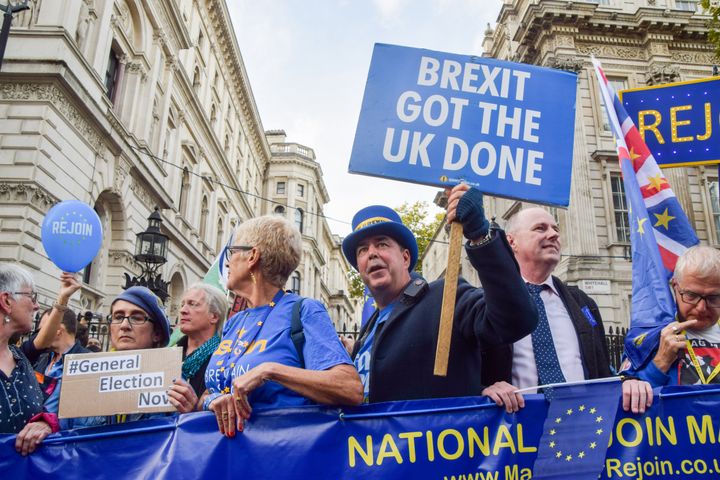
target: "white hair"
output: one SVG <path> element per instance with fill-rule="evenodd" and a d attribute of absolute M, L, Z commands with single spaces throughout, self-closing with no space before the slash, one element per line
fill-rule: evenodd
<path fill-rule="evenodd" d="M 228 310 L 228 303 L 225 294 L 217 288 L 206 283 L 199 282 L 190 286 L 186 291 L 193 290 L 199 290 L 203 292 L 205 296 L 205 301 L 208 305 L 208 309 L 211 314 L 217 315 L 218 319 L 216 326 L 216 331 L 222 331 L 222 326 L 227 316 Z"/>
<path fill-rule="evenodd" d="M 706 246 L 696 245 L 685 251 L 679 258 L 676 265 L 673 278 L 680 282 L 685 274 L 691 274 L 699 279 L 720 282 L 720 251 L 712 247 Z"/>
<path fill-rule="evenodd" d="M 14 296 L 15 293 L 23 288 L 30 288 L 34 290 L 35 285 L 31 274 L 25 269 L 17 265 L 4 263 L 0 263 L 0 292 L 8 292 Z"/>

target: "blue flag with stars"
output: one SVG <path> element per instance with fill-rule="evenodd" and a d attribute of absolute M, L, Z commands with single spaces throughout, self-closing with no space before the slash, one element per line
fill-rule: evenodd
<path fill-rule="evenodd" d="M 618 377 L 602 382 L 561 385 L 555 386 L 538 447 L 538 454 L 533 469 L 532 479 L 596 479 L 603 469 L 609 438 L 613 427 L 621 396 L 621 384 Z"/>
<path fill-rule="evenodd" d="M 364 301 L 363 308 L 361 316 L 361 327 L 365 325 L 375 311 L 377 307 L 373 297 L 367 286 L 365 286 L 364 291 L 363 297 Z"/>

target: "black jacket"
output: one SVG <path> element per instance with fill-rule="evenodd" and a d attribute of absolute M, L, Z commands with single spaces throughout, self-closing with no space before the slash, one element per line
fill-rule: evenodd
<path fill-rule="evenodd" d="M 537 324 L 537 310 L 528 293 L 503 231 L 499 231 L 488 244 L 475 247 L 467 246 L 466 250 L 471 263 L 477 270 L 484 289 L 475 288 L 462 279 L 458 283 L 447 376 L 441 377 L 433 374 L 443 292 L 444 280 L 438 280 L 429 284 L 418 275 L 413 278 L 397 301 L 389 317 L 375 333 L 370 362 L 370 402 L 476 395 L 480 395 L 484 387 L 481 381 L 481 350 L 496 345 L 516 341 L 533 331 Z M 367 332 L 375 324 L 372 319 L 363 327 L 353 352 L 353 359 L 357 354 Z"/>
<path fill-rule="evenodd" d="M 559 279 L 553 276 L 552 280 L 566 308 L 574 326 L 578 339 L 581 358 L 586 379 L 604 378 L 612 375 L 602 319 L 597 305 L 594 300 L 576 286 L 568 286 Z M 506 344 L 483 352 L 483 381 L 488 385 L 500 381 L 512 382 L 512 366 L 513 344 Z M 593 317 L 595 326 L 582 311 L 583 307 L 587 307 Z"/>

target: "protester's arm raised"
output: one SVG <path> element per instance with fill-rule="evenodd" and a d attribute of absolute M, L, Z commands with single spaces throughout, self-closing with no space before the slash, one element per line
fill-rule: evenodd
<path fill-rule="evenodd" d="M 62 307 L 67 305 L 72 295 L 82 287 L 75 274 L 64 272 L 60 275 L 61 285 L 61 289 L 59 290 L 56 302 L 60 307 L 54 306 L 51 310 L 46 321 L 43 323 L 42 327 L 33 341 L 34 347 L 38 350 L 49 348 L 56 335 L 59 328 L 65 311 Z"/>

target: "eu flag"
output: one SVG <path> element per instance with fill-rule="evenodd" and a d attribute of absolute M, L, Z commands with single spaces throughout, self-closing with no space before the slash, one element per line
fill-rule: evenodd
<path fill-rule="evenodd" d="M 629 205 L 628 214 L 631 236 L 632 266 L 632 297 L 630 330 L 626 338 L 626 355 L 636 369 L 640 367 L 648 360 L 657 343 L 660 328 L 674 320 L 676 309 L 669 283 L 678 258 L 684 251 L 699 242 L 697 237 L 668 182 L 604 74 L 599 63 L 593 58 L 601 94 L 615 138 L 621 168 L 626 199 Z"/>
<path fill-rule="evenodd" d="M 533 469 L 532 479 L 596 479 L 603 468 L 609 439 L 619 405 L 621 394 L 621 384 L 618 377 L 614 377 L 601 382 L 559 385 L 554 386 L 552 397 L 538 447 L 538 454 Z"/>
<path fill-rule="evenodd" d="M 367 286 L 364 286 L 364 293 L 363 297 L 364 301 L 363 308 L 361 316 L 361 327 L 364 326 L 373 314 L 376 309 L 377 308 L 373 297 Z"/>

